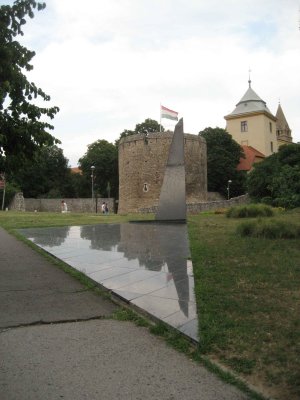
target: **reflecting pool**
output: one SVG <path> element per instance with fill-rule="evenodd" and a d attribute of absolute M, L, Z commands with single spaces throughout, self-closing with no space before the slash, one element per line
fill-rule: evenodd
<path fill-rule="evenodd" d="M 117 296 L 177 329 L 194 340 L 198 340 L 198 326 L 194 290 L 193 268 L 190 256 L 187 228 L 185 224 L 151 223 L 143 223 L 105 224 L 51 228 L 35 228 L 18 230 L 21 234 L 43 249 L 71 266 L 111 291 Z"/>

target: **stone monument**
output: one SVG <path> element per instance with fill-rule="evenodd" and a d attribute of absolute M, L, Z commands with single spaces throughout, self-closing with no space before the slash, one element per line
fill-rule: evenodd
<path fill-rule="evenodd" d="M 181 118 L 175 127 L 174 133 L 169 152 L 168 160 L 165 168 L 164 177 L 159 200 L 158 210 L 155 217 L 156 221 L 163 221 L 186 222 L 186 200 L 185 177 L 184 146 L 183 119 Z"/>

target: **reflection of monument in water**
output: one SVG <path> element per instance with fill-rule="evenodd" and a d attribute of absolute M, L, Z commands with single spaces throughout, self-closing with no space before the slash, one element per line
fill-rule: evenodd
<path fill-rule="evenodd" d="M 94 249 L 108 251 L 115 251 L 120 253 L 129 260 L 138 260 L 140 267 L 149 270 L 158 272 L 163 271 L 169 273 L 168 278 L 170 282 L 173 280 L 178 295 L 180 308 L 185 315 L 188 316 L 189 284 L 189 278 L 187 272 L 187 259 L 189 256 L 189 249 L 186 229 L 186 225 L 182 224 L 177 225 L 175 230 L 174 225 L 164 224 L 133 224 L 125 223 L 123 224 L 104 224 L 93 226 L 85 226 L 81 227 L 81 237 L 91 241 L 91 248 Z"/>
<path fill-rule="evenodd" d="M 135 259 L 139 259 L 139 265 L 144 267 L 149 270 L 156 271 L 161 271 L 165 261 L 162 251 L 159 248 L 159 241 L 155 227 L 151 225 L 134 224 L 120 224 L 120 242 L 117 250 L 123 252 L 125 257 L 129 260 Z"/>
<path fill-rule="evenodd" d="M 121 238 L 117 251 L 122 251 L 127 259 L 138 259 L 141 266 L 145 266 L 145 268 L 154 271 L 161 271 L 165 266 L 166 272 L 170 273 L 169 277 L 174 283 L 178 296 L 180 309 L 188 317 L 188 303 L 190 295 L 189 290 L 189 277 L 187 273 L 187 259 L 189 256 L 189 247 L 188 243 L 186 225 L 182 224 L 177 225 L 175 230 L 174 225 L 164 224 L 140 224 L 120 224 Z"/>

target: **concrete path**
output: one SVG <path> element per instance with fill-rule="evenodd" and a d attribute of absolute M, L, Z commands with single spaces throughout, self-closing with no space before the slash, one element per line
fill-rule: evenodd
<path fill-rule="evenodd" d="M 79 282 L 50 263 L 45 258 L 11 236 L 0 228 L 0 400 L 49 399 L 68 399 L 72 400 L 93 399 L 151 400 L 156 399 L 247 400 L 246 396 L 233 387 L 226 384 L 200 366 L 166 345 L 164 341 L 150 334 L 146 329 L 137 327 L 131 323 L 115 321 L 109 318 L 116 307 L 113 303 L 86 290 Z"/>

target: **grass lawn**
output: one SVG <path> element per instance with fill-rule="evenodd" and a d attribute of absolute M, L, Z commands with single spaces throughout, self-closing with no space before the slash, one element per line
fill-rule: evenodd
<path fill-rule="evenodd" d="M 202 352 L 232 369 L 268 394 L 280 399 L 300 399 L 300 239 L 275 239 L 241 238 L 236 233 L 236 227 L 244 220 L 228 218 L 224 215 L 208 214 L 201 214 L 189 218 L 189 231 L 195 278 L 196 294 L 200 328 L 200 348 Z M 300 209 L 279 214 L 272 218 L 300 224 Z"/>
<path fill-rule="evenodd" d="M 196 216 L 189 216 L 188 223 L 191 249 L 194 268 L 196 297 L 199 318 L 200 340 L 199 352 L 226 366 L 273 398 L 294 400 L 300 398 L 300 239 L 270 239 L 242 238 L 236 234 L 236 228 L 243 220 L 210 213 L 203 213 Z M 80 214 L 0 212 L 0 225 L 9 231 L 19 228 L 53 226 L 77 225 L 126 222 L 131 219 L 151 219 L 154 215 L 142 216 L 127 216 L 92 214 Z M 300 209 L 283 213 L 271 218 L 300 223 Z"/>

